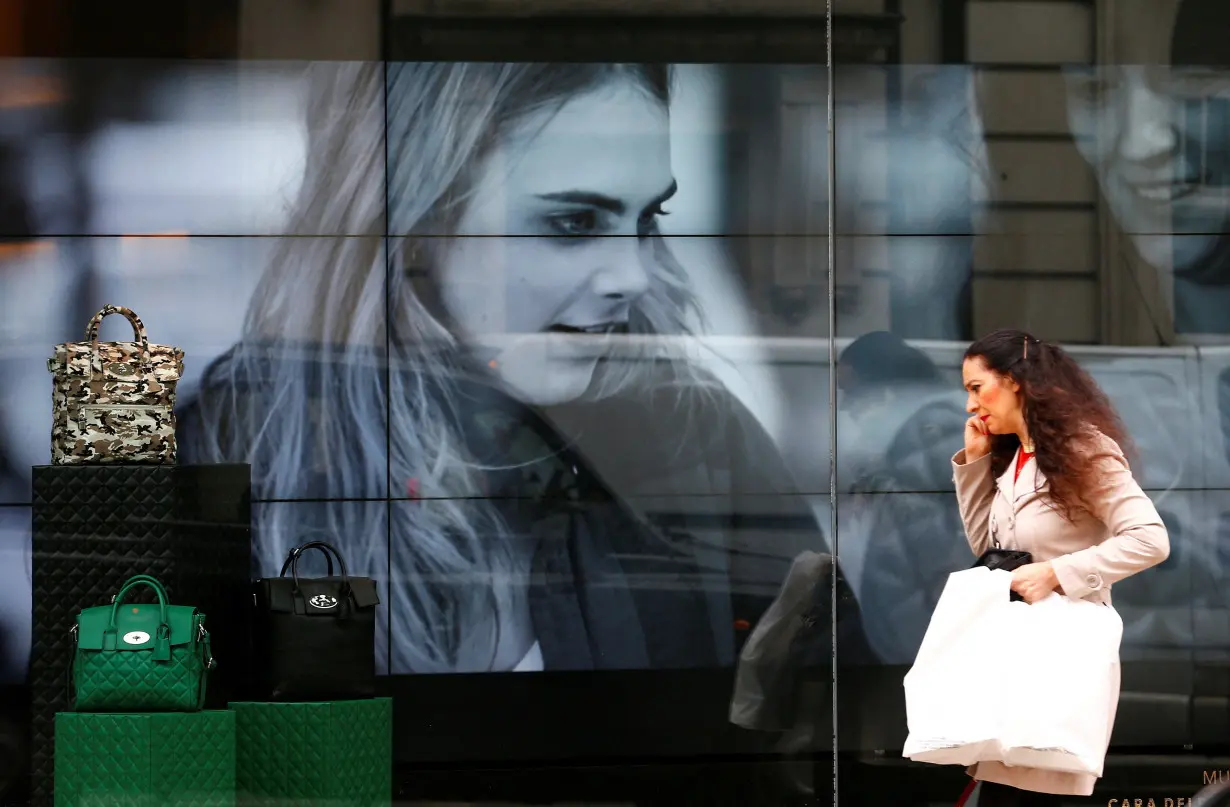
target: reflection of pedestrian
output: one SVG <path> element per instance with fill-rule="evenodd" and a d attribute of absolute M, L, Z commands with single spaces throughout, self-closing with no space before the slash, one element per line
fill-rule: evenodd
<path fill-rule="evenodd" d="M 244 338 L 207 371 L 199 398 L 180 413 L 181 450 L 187 461 L 249 460 L 258 498 L 319 500 L 257 507 L 255 524 L 262 570 L 276 570 L 286 546 L 312 531 L 331 533 L 372 574 L 388 578 L 389 647 L 377 648 L 392 673 L 696 666 L 733 663 L 735 620 L 754 621 L 781 579 L 754 580 L 741 559 L 774 553 L 774 534 L 758 534 L 745 494 L 788 494 L 794 489 L 768 436 L 727 391 L 693 365 L 666 355 L 665 337 L 683 337 L 694 306 L 686 276 L 657 227 L 675 187 L 670 164 L 668 70 L 651 65 L 391 64 L 314 64 L 308 166 L 292 232 L 330 235 L 285 239 L 249 306 Z M 806 543 L 820 543 L 819 528 L 800 498 L 774 496 Z M 760 563 L 784 573 L 794 546 Z M 704 503 L 703 528 L 679 502 Z M 411 501 L 372 506 L 389 488 Z M 732 554 L 736 523 L 750 551 Z"/>
<path fill-rule="evenodd" d="M 888 331 L 875 331 L 863 335 L 852 341 L 841 354 L 838 365 L 838 379 L 840 390 L 852 397 L 861 397 L 865 391 L 885 391 L 895 385 L 926 384 L 940 381 L 940 375 L 932 360 L 921 351 L 908 345 L 903 339 Z"/>
<path fill-rule="evenodd" d="M 886 331 L 875 331 L 858 337 L 842 351 L 837 367 L 839 398 L 838 423 L 839 473 L 847 480 L 859 479 L 882 464 L 890 442 L 897 438 L 898 430 L 913 413 L 919 402 L 940 388 L 941 375 L 931 359 L 896 335 Z"/>
<path fill-rule="evenodd" d="M 963 565 L 963 556 L 957 557 L 947 537 L 960 534 L 959 516 L 949 497 L 936 494 L 951 487 L 950 443 L 963 432 L 965 415 L 949 391 L 941 388 L 942 375 L 929 357 L 891 332 L 877 331 L 858 337 L 841 354 L 838 369 L 842 400 L 838 432 L 840 450 L 838 470 L 850 534 L 843 534 L 843 544 L 863 557 L 858 578 L 863 618 L 870 642 L 888 663 L 909 664 L 914 658 L 942 587 L 943 575 Z"/>

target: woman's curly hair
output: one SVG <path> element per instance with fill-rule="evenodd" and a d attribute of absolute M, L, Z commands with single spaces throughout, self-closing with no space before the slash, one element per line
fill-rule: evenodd
<path fill-rule="evenodd" d="M 1004 329 L 992 332 L 972 344 L 965 353 L 965 359 L 980 359 L 993 373 L 1010 378 L 1020 385 L 1026 426 L 1035 446 L 1034 460 L 1049 482 L 1051 497 L 1061 515 L 1070 521 L 1081 511 L 1090 512 L 1094 494 L 1102 484 L 1098 464 L 1100 433 L 1114 440 L 1127 455 L 1131 450 L 1130 439 L 1120 417 L 1108 398 L 1089 374 L 1060 346 L 1040 340 L 1021 330 Z M 992 435 L 992 473 L 997 477 L 1008 468 L 1020 443 L 1016 434 Z"/>

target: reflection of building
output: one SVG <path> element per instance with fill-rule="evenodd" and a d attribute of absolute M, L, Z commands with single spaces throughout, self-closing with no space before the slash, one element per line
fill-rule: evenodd
<path fill-rule="evenodd" d="M 1094 4 L 1058 2 L 1023 13 L 1019 7 L 980 3 L 967 3 L 967 29 L 961 60 L 969 65 L 981 110 L 987 148 L 989 182 L 981 235 L 973 245 L 975 334 L 1005 324 L 1028 328 L 1071 342 L 1153 343 L 1152 335 L 1124 333 L 1122 310 L 1134 295 L 1104 269 L 1097 184 L 1073 143 L 1068 125 L 1061 65 L 1094 63 L 1097 22 Z"/>

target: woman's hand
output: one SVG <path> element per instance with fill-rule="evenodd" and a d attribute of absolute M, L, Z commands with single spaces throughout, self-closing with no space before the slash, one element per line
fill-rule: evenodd
<path fill-rule="evenodd" d="M 964 430 L 965 458 L 966 463 L 970 463 L 988 454 L 991 449 L 991 437 L 984 422 L 977 415 L 969 417 L 966 422 Z"/>
<path fill-rule="evenodd" d="M 1019 594 L 1025 602 L 1031 604 L 1044 598 L 1058 588 L 1059 582 L 1051 563 L 1047 561 L 1028 564 L 1018 568 L 1012 572 L 1011 590 Z"/>

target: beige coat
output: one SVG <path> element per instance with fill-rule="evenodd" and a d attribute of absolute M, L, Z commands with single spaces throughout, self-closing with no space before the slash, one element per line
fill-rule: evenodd
<path fill-rule="evenodd" d="M 1111 605 L 1111 584 L 1163 562 L 1169 555 L 1169 535 L 1155 507 L 1136 482 L 1118 444 L 1102 434 L 1097 458 L 1105 484 L 1091 515 L 1084 514 L 1071 523 L 1049 506 L 1048 483 L 1031 457 L 1014 483 L 1016 457 L 999 479 L 992 479 L 990 455 L 967 464 L 963 449 L 952 458 L 954 478 L 960 512 L 971 549 L 975 556 L 994 546 L 1031 552 L 1036 562 L 1051 561 L 1065 595 Z M 975 779 L 997 782 L 1022 789 L 1059 794 L 1090 795 L 1097 777 L 1016 767 L 988 761 L 969 768 Z"/>

